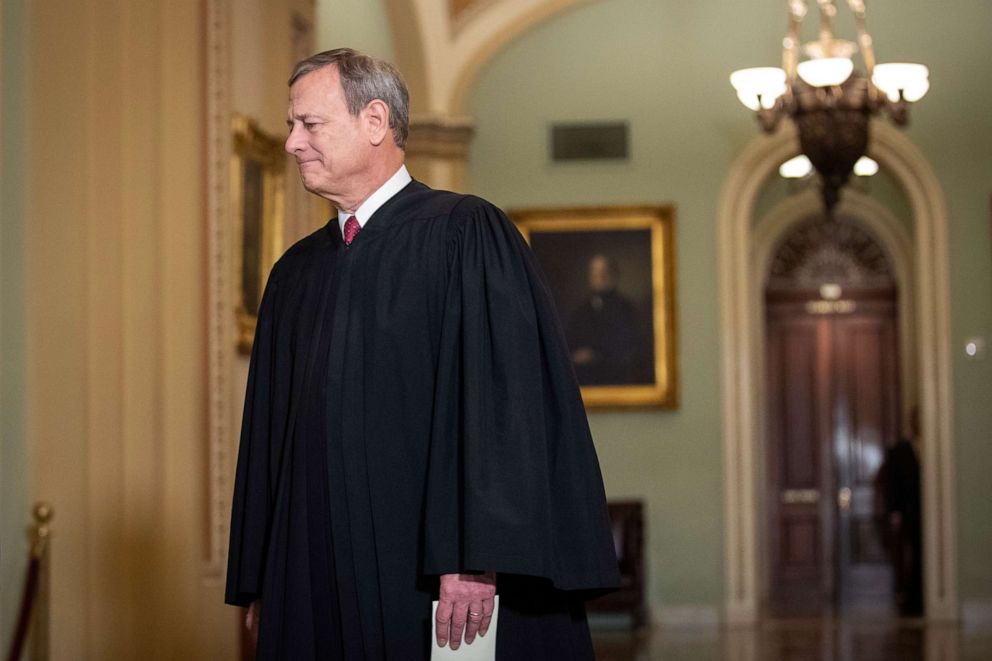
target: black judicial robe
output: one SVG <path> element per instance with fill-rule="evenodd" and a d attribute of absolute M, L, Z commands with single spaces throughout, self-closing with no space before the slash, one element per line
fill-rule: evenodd
<path fill-rule="evenodd" d="M 274 265 L 261 304 L 250 366 L 234 493 L 226 602 L 242 606 L 261 599 L 258 659 L 421 659 L 429 657 L 431 606 L 441 573 L 498 571 L 497 588 L 502 598 L 496 649 L 499 659 L 591 659 L 581 592 L 617 586 L 619 580 L 600 470 L 562 332 L 549 293 L 519 232 L 497 208 L 478 198 L 437 191 L 413 181 L 374 214 L 349 247 L 343 243 L 336 220 L 297 243 Z"/>

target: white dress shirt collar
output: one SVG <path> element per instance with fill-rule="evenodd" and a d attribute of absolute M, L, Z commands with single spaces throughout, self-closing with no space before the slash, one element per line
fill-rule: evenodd
<path fill-rule="evenodd" d="M 384 204 L 413 180 L 405 165 L 401 165 L 397 172 L 363 202 L 353 214 L 338 210 L 339 227 L 343 237 L 345 223 L 348 217 L 355 215 L 360 227 L 364 227 L 369 218 Z"/>

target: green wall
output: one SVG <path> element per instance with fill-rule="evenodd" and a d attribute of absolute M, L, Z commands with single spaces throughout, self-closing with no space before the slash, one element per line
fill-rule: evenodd
<path fill-rule="evenodd" d="M 25 476 L 26 466 L 24 431 L 25 394 L 24 339 L 23 189 L 22 158 L 24 147 L 21 137 L 25 123 L 23 108 L 25 35 L 25 9 L 23 0 L 6 0 L 0 5 L 2 32 L 0 63 L 0 120 L 0 249 L 0 639 L 4 653 L 14 626 L 23 578 L 27 548 L 25 531 L 29 522 Z"/>
<path fill-rule="evenodd" d="M 651 594 L 653 606 L 720 606 L 723 592 L 723 505 L 715 205 L 730 164 L 758 130 L 751 113 L 738 103 L 727 77 L 735 68 L 778 64 L 786 16 L 784 2 L 749 3 L 746 13 L 722 3 L 663 0 L 603 0 L 568 12 L 522 36 L 497 55 L 477 81 L 469 110 L 477 122 L 470 171 L 473 191 L 505 207 L 652 202 L 677 203 L 678 278 L 682 407 L 676 412 L 593 413 L 590 419 L 611 497 L 640 496 L 648 503 Z M 968 362 L 963 355 L 963 337 L 992 334 L 992 263 L 989 198 L 992 188 L 992 95 L 992 43 L 985 32 L 992 23 L 992 4 L 973 0 L 937 4 L 923 0 L 872 3 L 869 18 L 879 60 L 921 61 L 931 66 L 932 91 L 914 110 L 909 135 L 936 170 L 947 197 L 950 227 L 956 447 L 959 485 L 961 590 L 963 600 L 992 600 L 992 568 L 986 557 L 992 545 L 992 480 L 992 358 Z M 548 125 L 553 121 L 628 120 L 631 130 L 632 157 L 625 163 L 551 164 L 547 147 Z M 867 190 L 908 222 L 906 201 L 884 175 Z M 803 37 L 813 38 L 816 20 L 812 15 Z"/>
<path fill-rule="evenodd" d="M 728 164 L 754 132 L 750 118 L 738 107 L 725 77 L 697 80 L 698 71 L 687 63 L 701 59 L 708 69 L 731 71 L 735 66 L 734 53 L 701 49 L 698 34 L 723 22 L 712 3 L 642 2 L 600 2 L 571 12 L 523 36 L 496 57 L 475 86 L 470 112 L 478 124 L 471 154 L 472 190 L 506 208 L 527 206 L 669 202 L 676 203 L 677 283 L 682 407 L 675 412 L 596 413 L 589 415 L 610 498 L 637 497 L 647 501 L 650 595 L 653 606 L 718 606 L 722 598 L 723 509 L 715 221 L 717 196 Z M 551 122 L 623 119 L 630 123 L 632 153 L 628 163 L 551 164 L 547 147 L 547 130 Z"/>
<path fill-rule="evenodd" d="M 316 47 L 318 51 L 341 47 L 351 47 L 381 58 L 393 61 L 393 50 L 387 14 L 383 2 L 379 0 L 323 0 L 316 3 Z"/>

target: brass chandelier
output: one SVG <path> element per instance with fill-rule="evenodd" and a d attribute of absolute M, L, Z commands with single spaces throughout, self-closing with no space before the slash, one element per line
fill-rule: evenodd
<path fill-rule="evenodd" d="M 756 112 L 759 123 L 765 132 L 772 133 L 784 116 L 790 117 L 797 127 L 801 149 L 820 176 L 823 200 L 829 216 L 857 163 L 868 148 L 870 117 L 884 111 L 896 125 L 903 126 L 908 122 L 909 105 L 923 97 L 929 89 L 929 71 L 921 64 L 899 63 L 876 64 L 871 37 L 866 28 L 864 0 L 846 0 L 855 20 L 858 43 L 834 38 L 833 23 L 838 9 L 832 0 L 817 0 L 820 12 L 820 29 L 817 41 L 801 44 L 799 32 L 808 9 L 806 0 L 787 0 L 790 14 L 788 34 L 783 42 L 783 66 L 742 69 L 734 72 L 729 78 L 743 104 Z M 853 57 L 860 50 L 865 72 L 854 69 Z"/>

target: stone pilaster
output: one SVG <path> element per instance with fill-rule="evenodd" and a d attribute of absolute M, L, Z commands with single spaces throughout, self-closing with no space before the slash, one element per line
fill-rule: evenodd
<path fill-rule="evenodd" d="M 409 138 L 406 147 L 406 163 L 413 177 L 435 188 L 462 192 L 466 192 L 467 184 L 467 169 L 469 145 L 474 131 L 474 121 L 465 117 L 446 117 L 435 115 L 411 117 Z"/>

